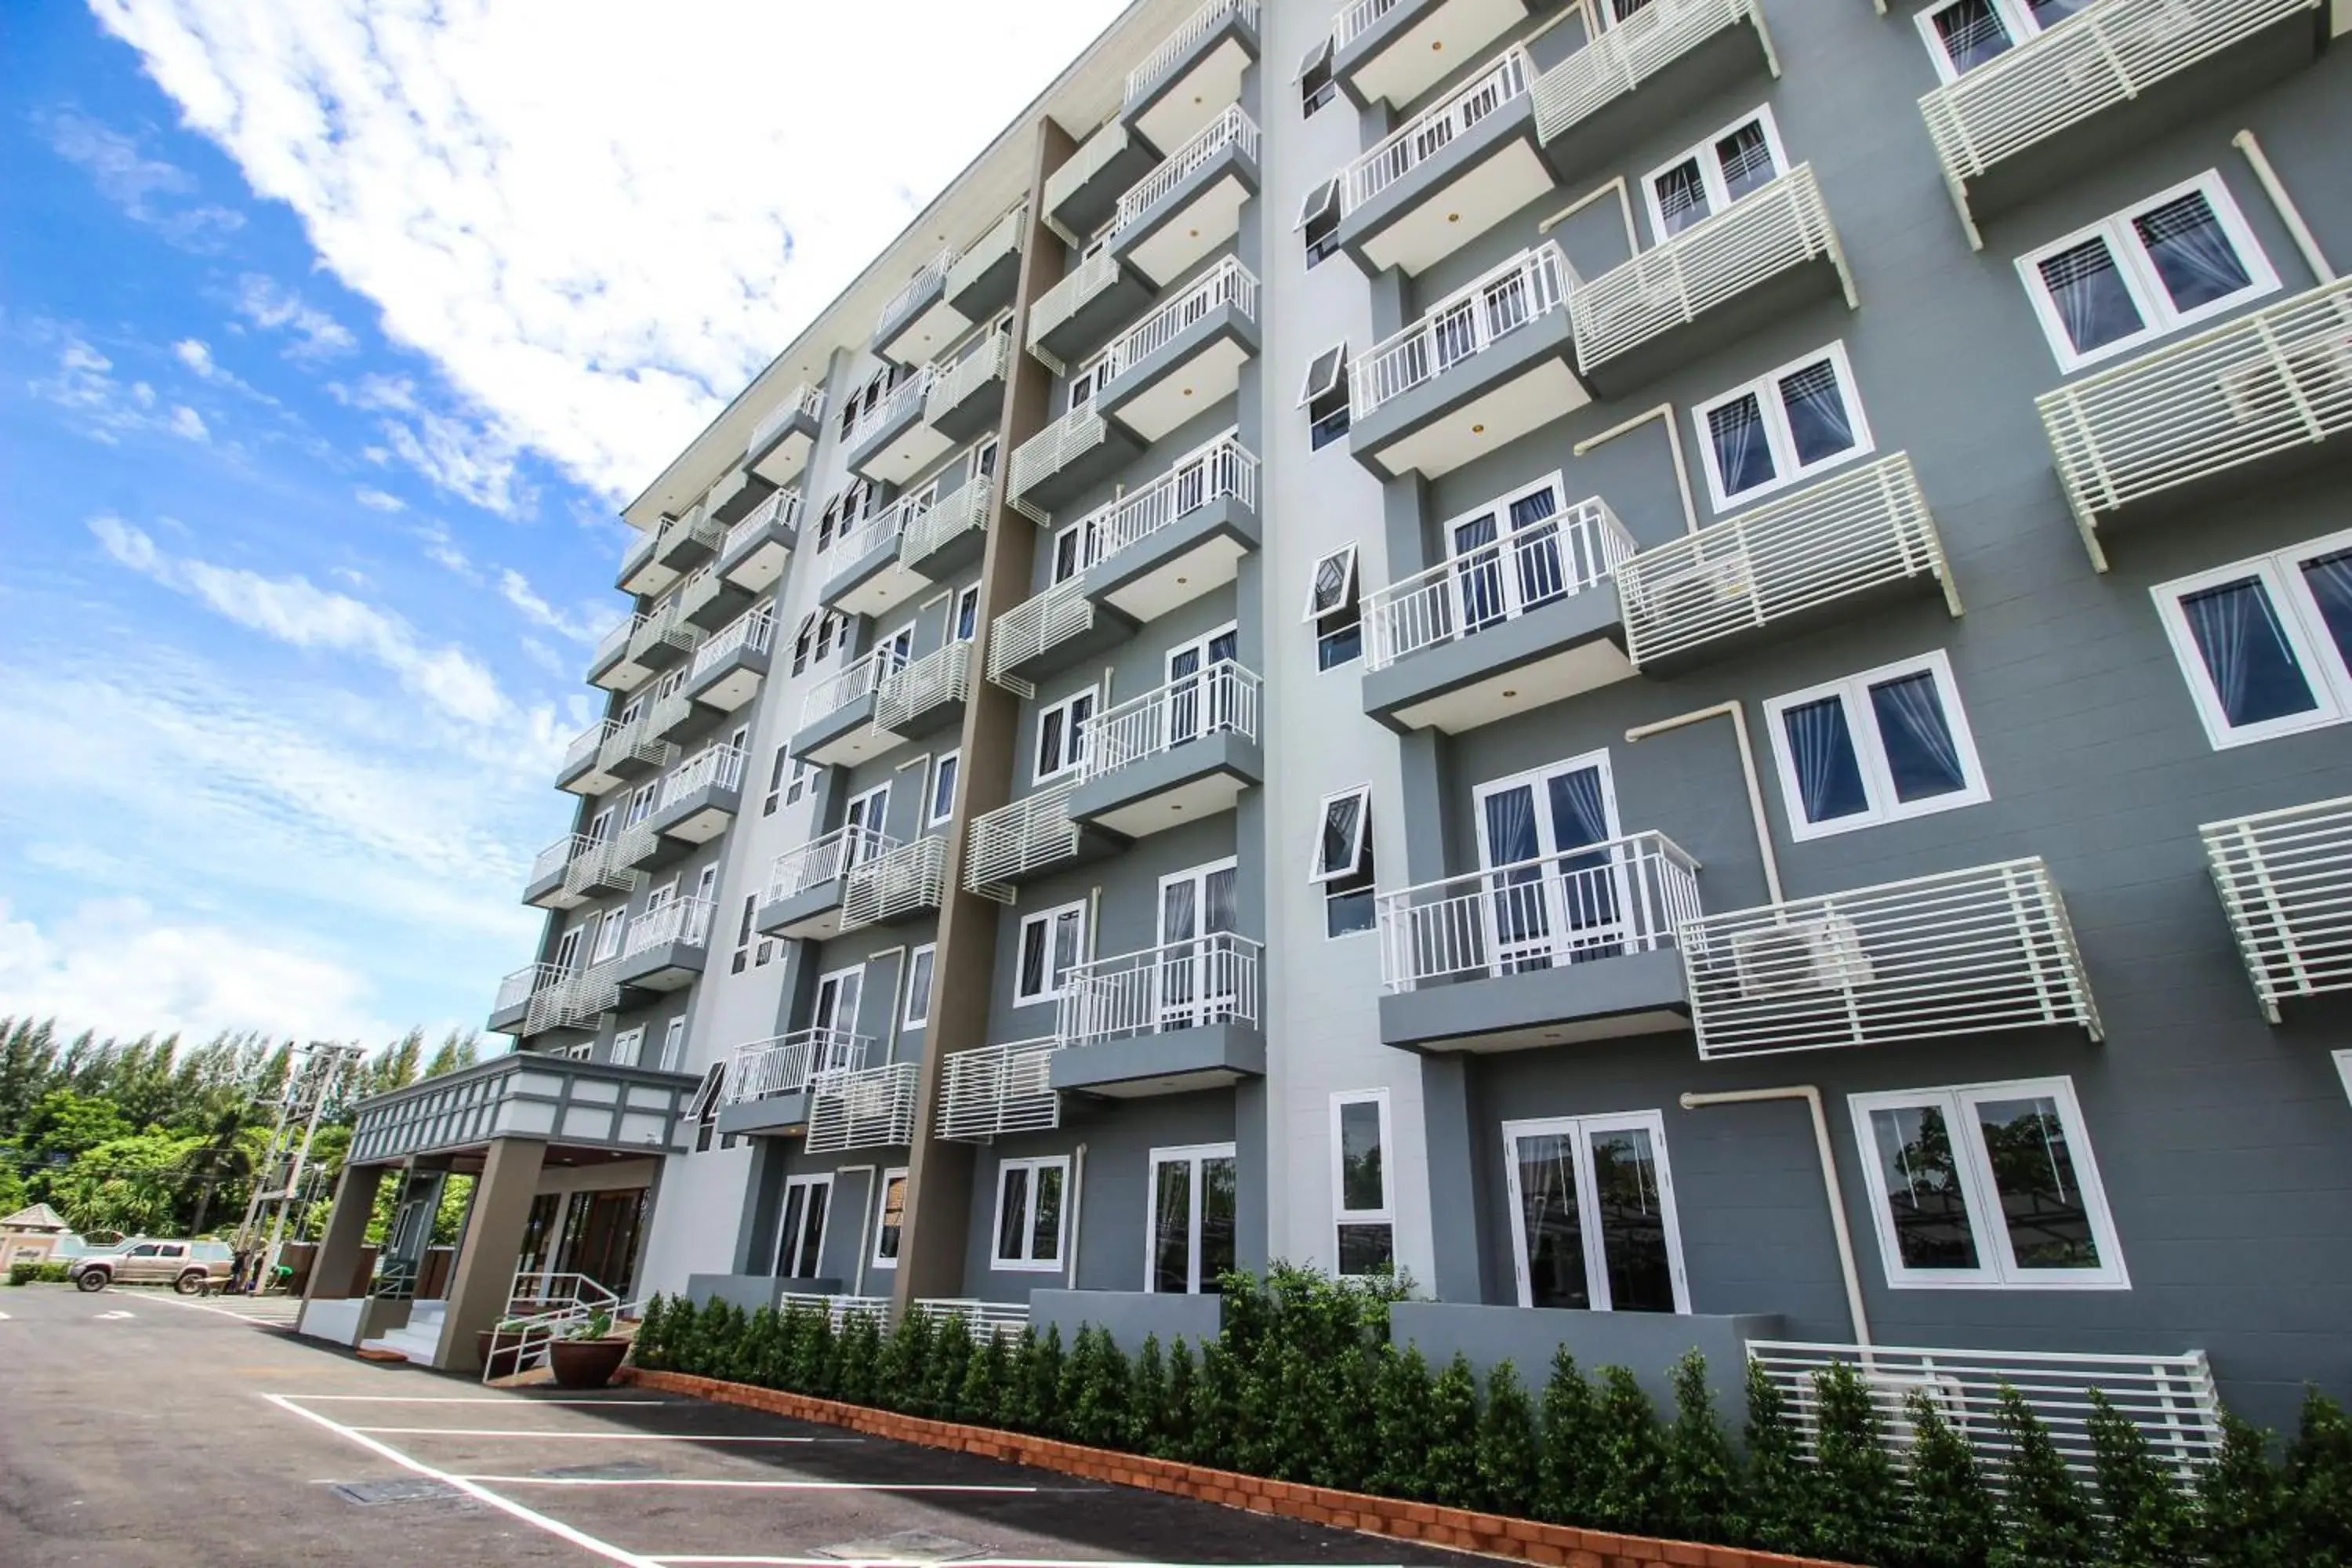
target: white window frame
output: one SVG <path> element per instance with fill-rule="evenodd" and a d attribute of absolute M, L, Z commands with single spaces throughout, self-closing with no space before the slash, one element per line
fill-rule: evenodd
<path fill-rule="evenodd" d="M 1082 701 L 1088 704 L 1085 723 L 1090 729 L 1101 710 L 1097 685 L 1091 682 L 1054 702 L 1040 705 L 1031 745 L 1034 784 L 1041 785 L 1076 771 L 1085 759 L 1087 736 L 1081 734 L 1078 745 L 1074 750 L 1070 710 Z M 1045 761 L 1041 754 L 1047 716 L 1057 713 L 1061 716 L 1055 763 L 1049 771 L 1039 764 Z"/>
<path fill-rule="evenodd" d="M 1057 905 L 1024 917 L 1019 925 L 1015 950 L 1014 1005 L 1030 1005 L 1060 1000 L 1064 990 L 1054 978 L 1054 929 L 1063 918 L 1075 915 L 1076 923 L 1074 965 L 1085 963 L 1088 941 L 1088 904 L 1083 900 Z M 1032 993 L 1024 986 L 1025 955 L 1032 928 L 1041 928 L 1045 931 L 1041 973 L 1042 989 Z"/>
<path fill-rule="evenodd" d="M 590 962 L 591 965 L 605 963 L 616 957 L 621 951 L 623 934 L 627 921 L 625 908 L 615 908 L 605 911 Z"/>
<path fill-rule="evenodd" d="M 1304 619 L 1315 633 L 1318 674 L 1342 668 L 1362 660 L 1363 621 L 1359 542 L 1351 541 L 1340 549 L 1319 556 L 1309 572 Z M 1344 558 L 1345 563 L 1338 600 L 1330 609 L 1318 610 L 1317 581 L 1324 564 Z M 1323 653 L 1332 639 L 1352 630 L 1358 640 L 1358 652 L 1352 658 L 1327 662 Z M 1325 622 L 1352 614 L 1353 618 L 1336 627 L 1327 629 Z"/>
<path fill-rule="evenodd" d="M 1785 823 L 1793 840 L 1809 840 L 1981 804 L 1990 799 L 1990 789 L 1947 651 L 1937 649 L 1765 701 L 1765 722 L 1769 732 Z M 1909 803 L 1896 800 L 1886 761 L 1885 746 L 1867 689 L 1875 683 L 1923 672 L 1931 673 L 1966 784 L 1962 789 Z M 1817 823 L 1805 819 L 1802 791 L 1782 720 L 1786 710 L 1832 696 L 1840 699 L 1870 805 L 1865 811 Z"/>
<path fill-rule="evenodd" d="M 1935 16 L 1962 2 L 1958 0 L 1943 0 L 1926 6 L 1915 16 L 1915 22 L 1922 37 L 1940 81 L 1948 85 L 1958 81 L 1964 73 L 1953 63 L 1932 21 Z M 2011 51 L 2038 35 L 2043 30 L 2030 8 L 2020 0 L 1990 0 L 1991 7 L 2010 35 Z"/>
<path fill-rule="evenodd" d="M 900 1244 L 903 1247 L 904 1215 L 906 1209 L 905 1193 L 909 1174 L 908 1168 L 887 1169 L 881 1173 L 877 1185 L 872 1254 L 868 1261 L 870 1268 L 895 1270 L 899 1260 L 896 1253 L 886 1254 L 883 1249 L 887 1232 L 886 1218 L 890 1209 L 890 1194 L 894 1184 L 899 1189 Z"/>
<path fill-rule="evenodd" d="M 936 983 L 936 943 L 925 943 L 912 949 L 908 955 L 902 1026 L 908 1028 L 924 1027 L 928 1025 L 932 996 Z M 919 968 L 922 972 L 924 983 L 920 989 L 920 1010 L 918 1012 L 918 990 L 914 979 Z"/>
<path fill-rule="evenodd" d="M 845 805 L 844 826 L 854 825 L 862 830 L 845 846 L 842 868 L 844 873 L 882 851 L 870 841 L 886 834 L 889 812 L 891 784 L 887 780 L 853 797 Z"/>
<path fill-rule="evenodd" d="M 2352 1048 L 2335 1050 L 2332 1055 L 2344 1086 L 2348 1101 L 2352 1100 Z"/>
<path fill-rule="evenodd" d="M 1328 347 L 1311 360 L 1302 382 L 1302 388 L 1297 405 L 1303 409 L 1310 409 L 1315 401 L 1337 389 L 1348 367 L 1349 356 L 1348 344 L 1344 342 Z M 1328 369 L 1320 377 L 1317 374 L 1328 362 Z"/>
<path fill-rule="evenodd" d="M 677 1072 L 684 1059 L 684 1041 L 687 1020 L 683 1013 L 670 1018 L 666 1027 L 659 1067 L 662 1071 Z"/>
<path fill-rule="evenodd" d="M 583 836 L 591 845 L 603 845 L 610 840 L 614 809 L 608 806 L 595 813 L 592 818 Z"/>
<path fill-rule="evenodd" d="M 1157 1282 L 1157 1187 L 1162 1165 L 1190 1165 L 1188 1234 L 1188 1295 L 1202 1294 L 1202 1262 L 1205 1188 L 1202 1169 L 1204 1162 L 1218 1158 L 1237 1162 L 1236 1143 L 1225 1142 L 1150 1149 L 1148 1156 L 1144 1240 L 1143 1290 L 1147 1293 L 1162 1293 Z"/>
<path fill-rule="evenodd" d="M 811 1189 L 824 1188 L 824 1215 L 820 1225 L 814 1259 L 803 1258 L 798 1261 L 821 1268 L 823 1245 L 834 1219 L 833 1190 L 835 1173 L 825 1173 L 788 1176 L 779 1195 L 778 1219 L 779 1230 L 774 1254 L 774 1265 L 778 1278 L 814 1279 L 823 1277 L 814 1271 L 788 1275 L 783 1272 L 787 1245 L 798 1251 L 798 1236 L 787 1237 L 782 1228 L 790 1208 L 789 1195 L 794 1188 Z M 803 1198 L 803 1215 L 808 1199 Z"/>
<path fill-rule="evenodd" d="M 950 604 L 947 640 L 950 642 L 969 642 L 976 639 L 979 623 L 978 610 L 981 586 L 975 583 L 960 590 Z M 972 629 L 968 632 L 961 630 L 968 608 Z"/>
<path fill-rule="evenodd" d="M 642 786 L 633 794 L 625 817 L 625 826 L 633 826 L 650 815 L 656 801 L 659 784 L 657 781 Z"/>
<path fill-rule="evenodd" d="M 1874 438 L 1861 399 L 1844 343 L 1841 340 L 1802 355 L 1691 407 L 1691 416 L 1701 454 L 1712 508 L 1717 514 L 1739 508 L 1874 452 Z M 1785 376 L 1825 360 L 1830 362 L 1854 438 L 1852 446 L 1809 465 L 1800 462 L 1780 383 Z M 1774 478 L 1734 494 L 1728 493 L 1713 437 L 1709 416 L 1714 411 L 1751 395 L 1756 397 L 1775 472 Z"/>
<path fill-rule="evenodd" d="M 744 896 L 730 954 L 730 973 L 740 973 L 751 966 L 750 955 L 756 934 L 756 922 L 760 894 L 755 892 Z"/>
<path fill-rule="evenodd" d="M 2152 586 L 2149 591 L 2211 747 L 2222 751 L 2341 723 L 2352 716 L 2352 672 L 2328 630 L 2299 568 L 2304 560 L 2352 548 L 2352 531 L 2345 531 L 2260 556 L 2244 559 Z M 2280 627 L 2316 701 L 2313 711 L 2242 726 L 2231 726 L 2197 645 L 2181 602 L 2187 595 L 2248 576 L 2256 577 L 2268 594 Z"/>
<path fill-rule="evenodd" d="M 1313 626 L 1324 617 L 1345 609 L 1358 595 L 1359 542 L 1352 541 L 1318 558 L 1309 571 L 1302 621 Z M 1316 586 L 1325 563 L 1343 557 L 1345 563 L 1338 598 L 1329 607 L 1321 607 Z"/>
<path fill-rule="evenodd" d="M 926 826 L 938 826 L 950 821 L 954 812 L 956 792 L 960 786 L 961 748 L 939 753 L 933 758 L 926 800 Z M 943 810 L 940 799 L 942 775 L 946 780 L 947 800 Z"/>
<path fill-rule="evenodd" d="M 1577 1194 L 1591 1310 L 1614 1310 L 1597 1210 L 1598 1181 L 1591 1147 L 1592 1134 L 1633 1129 L 1647 1131 L 1652 1142 L 1675 1315 L 1688 1315 L 1692 1309 L 1662 1113 L 1657 1109 L 1579 1116 L 1507 1121 L 1500 1125 L 1503 1153 L 1512 1222 L 1510 1228 L 1517 1304 L 1523 1308 L 1532 1307 L 1532 1284 L 1527 1242 L 1517 1139 L 1527 1136 L 1566 1135 L 1573 1140 L 1577 1174 Z"/>
<path fill-rule="evenodd" d="M 1708 215 L 1698 222 L 1711 221 L 1733 205 L 1715 149 L 1720 141 L 1751 121 L 1759 122 L 1777 177 L 1786 174 L 1790 168 L 1769 104 L 1763 104 L 1740 115 L 1644 174 L 1641 181 L 1644 209 L 1649 219 L 1654 244 L 1662 245 L 1674 237 L 1666 229 L 1664 211 L 1656 193 L 1656 179 L 1685 162 L 1696 159 L 1708 205 Z"/>
<path fill-rule="evenodd" d="M 1371 785 L 1367 783 L 1326 794 L 1318 802 L 1310 847 L 1309 883 L 1320 885 L 1355 875 L 1360 868 L 1370 843 L 1370 812 Z M 1328 866 L 1323 863 L 1324 830 L 1333 805 L 1351 797 L 1360 803 L 1351 852 L 1344 865 Z"/>
<path fill-rule="evenodd" d="M 2280 280 L 2217 168 L 2142 198 L 2095 222 L 2019 256 L 2014 263 L 2035 318 L 2062 372 L 2070 373 L 2135 352 L 2158 340 L 2239 308 L 2280 289 Z M 2186 311 L 2178 310 L 2138 237 L 2134 219 L 2193 193 L 2203 195 L 2250 279 L 2248 287 Z M 2124 284 L 2145 323 L 2142 329 L 2084 353 L 2075 350 L 2057 305 L 2045 285 L 2040 264 L 2053 256 L 2095 238 L 2104 239 Z"/>
<path fill-rule="evenodd" d="M 1072 1160 L 1068 1154 L 1002 1160 L 999 1164 L 996 1194 L 991 1212 L 991 1268 L 997 1271 L 1059 1273 L 1065 1270 L 1072 1199 L 1071 1178 Z M 1062 1173 L 1061 1199 L 1057 1214 L 1054 1255 L 1048 1258 L 1034 1256 L 1036 1207 L 1039 1184 L 1037 1172 L 1055 1168 Z M 1008 1258 L 1000 1253 L 1008 1173 L 1015 1169 L 1028 1171 L 1020 1256 Z"/>
<path fill-rule="evenodd" d="M 1396 1183 L 1395 1149 L 1390 1092 L 1386 1087 L 1333 1092 L 1328 1099 L 1330 1196 L 1333 1215 L 1334 1272 L 1339 1272 L 1342 1255 L 1338 1234 L 1340 1226 L 1382 1225 L 1390 1227 L 1391 1266 L 1399 1268 L 1394 1194 Z M 1382 1204 L 1377 1209 L 1353 1210 L 1345 1205 L 1344 1153 L 1341 1114 L 1345 1106 L 1370 1102 L 1378 1105 Z"/>
<path fill-rule="evenodd" d="M 645 1025 L 638 1025 L 614 1034 L 608 1059 L 614 1066 L 635 1067 L 641 1061 L 646 1030 Z"/>
<path fill-rule="evenodd" d="M 2131 1287 L 2088 1133 L 2070 1078 L 2062 1076 L 1855 1094 L 1847 1097 L 1887 1288 L 1893 1289 L 2116 1290 Z M 2043 1096 L 2056 1101 L 2101 1265 L 2095 1269 L 2024 1269 L 2016 1264 L 1999 1193 L 1993 1184 L 1975 1106 L 1981 1101 Z M 1890 1201 L 1870 1123 L 1873 1110 L 1913 1108 L 1933 1103 L 1945 1112 L 1966 1211 L 1980 1263 L 1975 1271 L 1912 1268 L 1902 1264 Z"/>

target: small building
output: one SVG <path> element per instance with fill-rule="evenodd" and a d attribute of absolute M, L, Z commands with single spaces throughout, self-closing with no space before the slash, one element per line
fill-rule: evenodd
<path fill-rule="evenodd" d="M 70 1245 L 75 1239 L 64 1216 L 43 1202 L 25 1208 L 0 1220 L 0 1272 L 20 1260 L 45 1261 L 79 1250 Z"/>

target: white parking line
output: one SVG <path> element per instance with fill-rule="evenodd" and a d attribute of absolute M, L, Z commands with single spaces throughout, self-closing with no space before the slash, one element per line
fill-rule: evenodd
<path fill-rule="evenodd" d="M 290 1330 L 295 1327 L 295 1319 L 262 1317 L 192 1300 L 184 1300 L 172 1295 L 156 1295 L 152 1300 L 173 1305 L 227 1317 L 256 1325 Z"/>
<path fill-rule="evenodd" d="M 856 1568 L 1215 1568 L 1219 1565 L 1170 1563 L 1143 1560 L 1107 1559 L 981 1558 L 957 1558 L 946 1565 L 934 1559 L 855 1558 Z M 691 1565 L 710 1565 L 715 1568 L 736 1564 L 743 1568 L 850 1568 L 841 1558 L 760 1555 L 661 1555 L 652 1560 L 665 1568 L 688 1568 Z M 1350 1564 L 1348 1568 L 1400 1568 L 1399 1564 Z M 1252 1568 L 1309 1568 L 1309 1565 L 1256 1564 Z"/>
<path fill-rule="evenodd" d="M 596 1478 L 474 1474 L 451 1479 L 504 1486 L 568 1488 L 593 1487 L 620 1487 L 854 1492 L 996 1494 L 1034 1494 L 1051 1491 L 1080 1491 L 1098 1489 L 1088 1488 L 1050 1488 L 1029 1485 L 862 1482 L 679 1478 Z"/>
<path fill-rule="evenodd" d="M 656 1560 L 634 1552 L 542 1514 L 489 1489 L 472 1478 L 457 1476 L 421 1462 L 391 1447 L 315 1411 L 304 1408 L 288 1396 L 271 1394 L 260 1396 L 280 1408 L 317 1424 L 411 1472 L 445 1484 L 513 1518 L 626 1568 L 661 1568 Z"/>
<path fill-rule="evenodd" d="M 410 1426 L 362 1426 L 350 1427 L 352 1431 L 376 1434 L 465 1437 L 620 1441 L 809 1445 L 820 1442 L 856 1442 L 859 1439 L 825 1439 L 796 1436 L 662 1434 L 626 1431 L 610 1432 L 519 1429 L 480 1429 Z"/>
<path fill-rule="evenodd" d="M 696 1403 L 658 1399 L 540 1398 L 522 1394 L 485 1396 L 434 1396 L 362 1394 L 303 1394 L 294 1395 L 306 1403 L 334 1402 L 389 1403 L 420 1405 L 477 1405 L 650 1407 Z"/>

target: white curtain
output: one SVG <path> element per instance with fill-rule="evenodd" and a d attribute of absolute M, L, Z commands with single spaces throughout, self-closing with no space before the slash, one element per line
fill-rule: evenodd
<path fill-rule="evenodd" d="M 2186 311 L 2232 295 L 2250 286 L 2250 277 L 2203 194 L 2192 193 L 2136 219 L 2134 225 L 2176 307 Z"/>
<path fill-rule="evenodd" d="M 1965 788 L 1965 773 L 1932 674 L 1923 672 L 1876 685 L 1870 689 L 1874 709 L 1895 768 L 1896 794 L 1906 800 Z"/>
<path fill-rule="evenodd" d="M 1838 784 L 1853 773 L 1855 764 L 1852 740 L 1841 699 L 1832 697 L 1787 710 L 1783 719 L 1807 821 L 1822 821 L 1837 810 Z"/>
<path fill-rule="evenodd" d="M 1774 478 L 1775 469 L 1767 439 L 1759 400 L 1751 394 L 1713 409 L 1708 416 L 1710 437 L 1716 450 L 1718 470 L 1726 495 L 1735 495 Z"/>
<path fill-rule="evenodd" d="M 2223 712 L 2232 724 L 2250 723 L 2312 707 L 2308 686 L 2285 643 L 2268 594 L 2260 580 L 2250 578 L 2183 597 L 2181 604 Z"/>

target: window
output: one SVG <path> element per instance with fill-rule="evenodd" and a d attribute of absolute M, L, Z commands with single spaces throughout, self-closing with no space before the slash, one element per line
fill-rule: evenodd
<path fill-rule="evenodd" d="M 1302 390 L 1300 405 L 1309 412 L 1310 449 L 1320 449 L 1349 431 L 1350 416 L 1347 346 L 1342 343 L 1327 350 L 1310 363 Z"/>
<path fill-rule="evenodd" d="M 1306 619 L 1317 628 L 1318 669 L 1326 670 L 1354 661 L 1361 655 L 1361 615 L 1357 579 L 1357 545 L 1352 542 L 1318 561 L 1311 576 Z"/>
<path fill-rule="evenodd" d="M 934 759 L 929 803 L 929 825 L 939 826 L 948 822 L 952 814 L 960 768 L 960 751 L 950 751 Z"/>
<path fill-rule="evenodd" d="M 2036 315 L 2062 370 L 2076 370 L 2228 310 L 2233 305 L 2277 290 L 2279 281 L 2217 172 L 2211 171 L 2018 258 L 2017 267 Z"/>
<path fill-rule="evenodd" d="M 610 839 L 614 811 L 609 807 L 598 812 L 592 820 L 584 836 L 591 844 L 603 844 Z"/>
<path fill-rule="evenodd" d="M 1338 1271 L 1344 1276 L 1390 1272 L 1394 1269 L 1393 1211 L 1386 1180 L 1385 1152 L 1390 1134 L 1389 1093 L 1384 1089 L 1337 1093 L 1331 1097 L 1331 1130 Z"/>
<path fill-rule="evenodd" d="M 1051 566 L 1051 582 L 1056 584 L 1067 581 L 1094 564 L 1099 557 L 1099 532 L 1095 520 L 1090 516 L 1058 531 L 1054 539 Z"/>
<path fill-rule="evenodd" d="M 909 955 L 904 1024 L 909 1029 L 927 1026 L 930 1004 L 936 953 L 935 944 L 924 944 L 914 949 Z"/>
<path fill-rule="evenodd" d="M 1311 189 L 1306 197 L 1295 227 L 1304 236 L 1306 268 L 1312 268 L 1337 250 L 1336 237 L 1341 216 L 1339 197 L 1340 178 L 1334 177 Z"/>
<path fill-rule="evenodd" d="M 755 935 L 755 925 L 759 897 L 756 893 L 744 897 L 730 960 L 730 973 L 743 973 L 749 966 L 751 950 Z"/>
<path fill-rule="evenodd" d="M 772 816 L 780 809 L 791 760 L 788 746 L 780 744 L 773 749 L 771 773 L 761 806 L 761 816 Z"/>
<path fill-rule="evenodd" d="M 950 640 L 969 642 L 976 636 L 980 593 L 979 585 L 975 584 L 961 590 L 957 597 L 952 616 Z"/>
<path fill-rule="evenodd" d="M 2219 750 L 2337 723 L 2352 716 L 2352 531 L 2155 586 L 2150 590 L 2212 746 Z"/>
<path fill-rule="evenodd" d="M 1155 1150 L 1150 1152 L 1150 1223 L 1148 1226 L 1145 1290 L 1157 1293 L 1216 1293 L 1220 1276 L 1234 1268 L 1237 1165 L 1234 1143 Z"/>
<path fill-rule="evenodd" d="M 792 1177 L 786 1181 L 780 1218 L 776 1276 L 788 1279 L 804 1279 L 821 1277 L 823 1238 L 834 1177 L 831 1173 Z"/>
<path fill-rule="evenodd" d="M 1327 32 L 1302 59 L 1297 79 L 1301 95 L 1303 116 L 1308 117 L 1335 98 L 1338 91 L 1330 67 L 1334 42 Z"/>
<path fill-rule="evenodd" d="M 1660 243 L 1717 214 L 1779 176 L 1787 167 L 1769 108 L 1765 106 L 1644 177 L 1643 189 L 1654 237 Z"/>
<path fill-rule="evenodd" d="M 724 1084 L 725 1062 L 714 1061 L 708 1068 L 688 1106 L 688 1117 L 697 1127 L 695 1147 L 697 1152 L 709 1150 L 716 1130 L 716 1121 Z"/>
<path fill-rule="evenodd" d="M 1003 1161 L 1000 1163 L 992 1267 L 1000 1270 L 1058 1271 L 1062 1257 L 1064 1207 L 1071 1161 L 1066 1156 Z"/>
<path fill-rule="evenodd" d="M 645 1034 L 644 1026 L 637 1026 L 626 1030 L 617 1032 L 614 1037 L 609 1059 L 613 1066 L 635 1067 L 641 1058 Z"/>
<path fill-rule="evenodd" d="M 683 1063 L 686 1018 L 683 1014 L 671 1018 L 667 1025 L 659 1066 L 659 1069 L 666 1072 L 677 1072 Z"/>
<path fill-rule="evenodd" d="M 1327 904 L 1327 936 L 1334 938 L 1370 931 L 1374 922 L 1373 868 L 1369 819 L 1369 784 L 1325 796 L 1320 804 L 1316 842 L 1310 868 L 1310 880 L 1323 886 Z"/>
<path fill-rule="evenodd" d="M 895 1268 L 902 1243 L 908 1173 L 904 1168 L 883 1172 L 871 1266 L 877 1268 Z"/>
<path fill-rule="evenodd" d="M 1690 1310 L 1660 1114 L 1654 1111 L 1503 1123 L 1511 1212 L 1520 1217 L 1512 1237 L 1519 1303 L 1523 1307 L 1687 1313 Z"/>
<path fill-rule="evenodd" d="M 651 813 L 657 796 L 658 784 L 649 784 L 640 787 L 632 797 L 625 816 L 626 825 L 633 826 L 643 820 Z"/>
<path fill-rule="evenodd" d="M 890 785 L 886 783 L 851 800 L 845 809 L 844 871 L 876 857 L 885 850 Z"/>
<path fill-rule="evenodd" d="M 1850 1100 L 1889 1288 L 2128 1288 L 2127 1277 L 2069 1079 L 2056 1079 L 1855 1095 Z"/>
<path fill-rule="evenodd" d="M 1076 769 L 1086 758 L 1089 725 L 1095 710 L 1097 689 L 1093 686 L 1039 710 L 1034 783 L 1041 784 Z"/>
<path fill-rule="evenodd" d="M 615 909 L 606 911 L 591 962 L 595 964 L 606 962 L 618 954 L 626 921 L 625 909 Z"/>
<path fill-rule="evenodd" d="M 1947 656 L 1941 650 L 1768 701 L 1765 708 L 1791 837 L 1804 839 L 1980 803 L 1990 795 Z"/>
<path fill-rule="evenodd" d="M 1070 970 L 1084 960 L 1087 905 L 1080 901 L 1025 917 L 1020 926 L 1015 1005 L 1027 1005 L 1058 998 Z"/>
<path fill-rule="evenodd" d="M 1874 444 L 1858 398 L 1843 346 L 1840 342 L 1780 368 L 1693 408 L 1713 506 L 1718 510 L 1786 487 L 1834 464 L 1872 451 Z"/>
<path fill-rule="evenodd" d="M 1916 18 L 1940 79 L 1948 83 L 2090 5 L 2091 0 L 1948 0 L 1919 12 Z"/>

